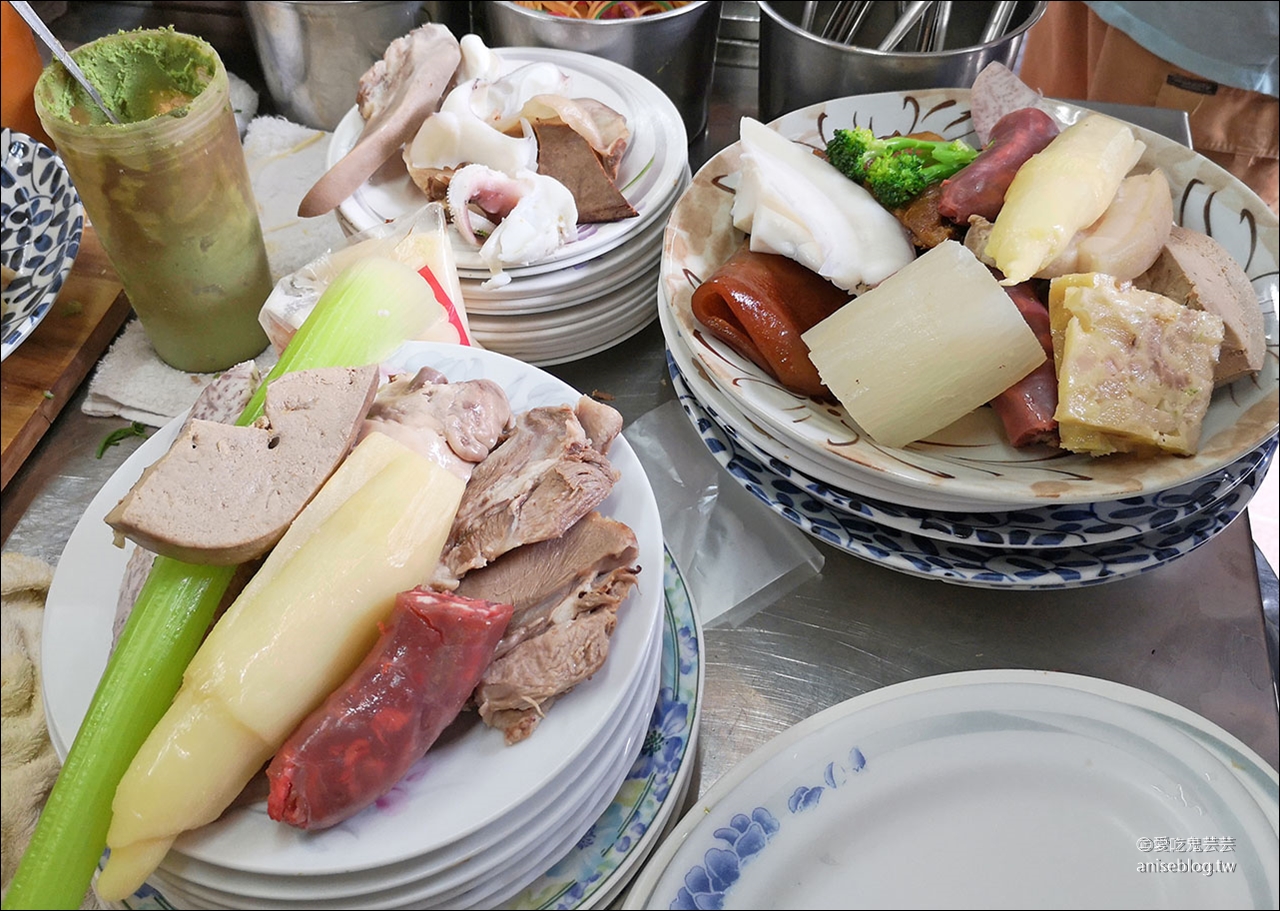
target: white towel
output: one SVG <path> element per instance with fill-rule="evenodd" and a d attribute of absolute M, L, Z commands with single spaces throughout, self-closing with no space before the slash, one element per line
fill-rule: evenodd
<path fill-rule="evenodd" d="M 29 841 L 41 811 L 61 766 L 48 736 L 41 694 L 39 656 L 44 603 L 53 575 L 52 568 L 36 558 L 7 552 L 0 559 L 0 653 L 3 675 L 0 697 L 2 760 L 0 767 L 0 859 L 1 879 L 5 892 Z M 106 908 L 90 889 L 80 907 L 86 909 Z"/>

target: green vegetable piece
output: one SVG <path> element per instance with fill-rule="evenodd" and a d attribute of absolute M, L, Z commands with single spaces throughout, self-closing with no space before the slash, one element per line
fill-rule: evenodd
<path fill-rule="evenodd" d="M 143 742 L 167 709 L 228 585 L 236 568 L 195 565 L 161 557 L 156 560 L 94 694 L 91 704 L 3 902 L 2 909 L 79 907 L 105 846 L 115 789 Z M 332 366 L 360 366 L 380 362 L 424 329 L 432 313 L 422 306 L 424 281 L 412 268 L 390 259 L 366 258 L 348 267 L 332 281 L 267 378 L 267 382 L 286 372 Z M 262 412 L 266 381 L 238 419 L 240 426 L 250 424 Z"/>
<path fill-rule="evenodd" d="M 52 790 L 3 903 L 4 908 L 79 908 L 106 842 L 114 791 L 146 736 L 164 714 L 234 572 L 234 567 L 195 566 L 158 556 L 98 686 L 83 723 Z"/>
<path fill-rule="evenodd" d="M 135 436 L 146 438 L 147 434 L 147 425 L 134 420 L 129 426 L 115 430 L 108 434 L 99 445 L 96 451 L 96 458 L 101 459 L 108 448 L 118 444 L 127 438 Z"/>
<path fill-rule="evenodd" d="M 950 177 L 973 161 L 979 152 L 963 140 L 936 141 L 900 136 L 878 138 L 867 128 L 858 127 L 853 129 L 836 129 L 826 148 L 828 161 L 844 175 L 867 188 L 881 204 L 890 209 L 905 206 L 928 186 Z"/>

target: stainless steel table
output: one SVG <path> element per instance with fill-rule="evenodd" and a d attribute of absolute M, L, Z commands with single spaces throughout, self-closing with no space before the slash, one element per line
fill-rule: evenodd
<path fill-rule="evenodd" d="M 1072 672 L 1131 685 L 1170 699 L 1221 725 L 1275 766 L 1280 764 L 1276 695 L 1264 635 L 1260 592 L 1247 516 L 1242 514 L 1226 531 L 1186 557 L 1135 578 L 1074 591 L 1010 592 L 972 589 L 896 573 L 817 542 L 825 558 L 824 571 L 737 627 L 705 631 L 706 688 L 692 797 L 702 793 L 738 761 L 787 727 L 829 706 L 878 687 L 928 675 L 981 668 L 1028 668 Z M 3 496 L 4 548 L 56 561 L 80 513 L 102 483 L 131 453 L 134 441 L 114 447 L 100 461 L 93 456 L 99 440 L 122 422 L 82 416 L 77 398 L 61 416 Z M 584 392 L 605 392 L 629 423 L 674 397 L 667 374 L 662 333 L 656 324 L 606 353 L 551 370 Z M 709 133 L 692 147 L 695 165 L 737 137 L 737 117 L 755 110 L 755 71 L 730 67 L 717 71 Z"/>

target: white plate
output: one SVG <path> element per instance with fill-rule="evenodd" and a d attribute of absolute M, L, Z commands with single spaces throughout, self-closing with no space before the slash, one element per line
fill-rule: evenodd
<path fill-rule="evenodd" d="M 553 62 L 570 77 L 569 96 L 598 99 L 624 116 L 631 132 L 631 142 L 622 160 L 616 182 L 639 216 L 608 224 L 579 226 L 578 239 L 559 248 L 550 257 L 528 266 L 513 266 L 506 271 L 514 278 L 564 266 L 600 255 L 639 231 L 669 205 L 687 167 L 687 140 L 680 114 L 665 93 L 634 71 L 608 60 L 583 53 L 526 47 L 495 49 L 508 72 L 521 65 L 537 62 Z M 384 167 L 338 207 L 342 220 L 360 232 L 420 208 L 425 198 L 398 161 Z M 364 126 L 358 110 L 353 107 L 334 130 L 325 165 L 331 167 L 354 146 Z M 454 241 L 455 259 L 460 275 L 488 278 L 488 269 L 478 256 L 478 248 L 465 242 L 450 228 Z"/>
<path fill-rule="evenodd" d="M 921 679 L 877 690 L 828 709 L 783 733 L 730 771 L 692 808 L 638 878 L 624 908 L 898 907 L 1275 907 L 1280 874 L 1273 808 L 1264 807 L 1220 755 L 1167 719 L 1162 699 L 1124 686 L 1072 675 L 1030 671 L 978 671 Z M 1208 874 L 1204 864 L 1235 864 Z"/>
<path fill-rule="evenodd" d="M 649 643 L 661 622 L 663 546 L 658 510 L 642 467 L 624 438 L 610 450 L 610 459 L 623 476 L 600 511 L 628 524 L 638 536 L 642 572 L 638 586 L 619 613 L 608 663 L 591 679 L 560 700 L 533 737 L 510 749 L 496 732 L 476 727 L 431 751 L 420 766 L 421 777 L 401 784 L 382 808 L 372 807 L 345 823 L 321 833 L 303 833 L 270 821 L 260 805 L 234 810 L 215 823 L 180 838 L 174 848 L 207 863 L 242 870 L 283 875 L 321 874 L 373 868 L 433 851 L 492 823 L 562 773 L 591 743 L 632 690 Z M 99 492 L 72 533 L 47 597 L 42 656 L 46 715 L 55 744 L 66 744 L 79 726 L 106 661 L 118 583 L 123 574 L 125 551 L 115 548 L 103 517 L 149 464 L 163 452 L 176 427 L 145 442 Z M 576 401 L 580 393 L 546 373 L 496 353 L 450 345 L 409 343 L 391 360 L 397 368 L 411 371 L 429 364 L 456 380 L 485 376 L 502 384 L 515 409 Z M 405 825 L 414 818 L 431 818 L 431 826 Z"/>
<path fill-rule="evenodd" d="M 696 401 L 737 446 L 780 477 L 777 486 L 800 497 L 810 495 L 832 509 L 911 534 L 986 547 L 1039 549 L 1107 543 L 1163 529 L 1210 509 L 1273 457 L 1277 439 L 1273 438 L 1227 468 L 1179 487 L 1113 501 L 1028 507 L 1007 512 L 997 504 L 986 510 L 961 511 L 961 502 L 950 501 L 919 507 L 903 502 L 902 491 L 890 489 L 881 495 L 899 497 L 892 503 L 865 489 L 856 492 L 839 487 L 841 478 L 827 474 L 826 470 L 757 426 L 734 406 L 706 377 L 677 331 L 673 333 L 668 311 L 660 299 L 659 308 L 671 365 Z"/>
<path fill-rule="evenodd" d="M 476 335 L 481 344 L 533 364 L 544 365 L 579 360 L 611 348 L 644 329 L 657 316 L 651 292 L 639 296 L 639 305 L 624 309 L 607 324 L 588 334 L 576 333 L 557 339 L 524 339 L 519 336 L 492 336 Z"/>
<path fill-rule="evenodd" d="M 26 134 L 5 127 L 0 133 L 0 149 L 4 150 L 0 186 L 0 262 L 18 273 L 2 294 L 3 305 L 0 320 L 0 361 L 8 357 L 34 330 L 50 311 L 78 253 L 83 227 L 83 206 L 60 158 L 51 149 Z"/>
<path fill-rule="evenodd" d="M 1118 455 L 1099 459 L 1037 447 L 1017 450 L 1010 446 L 990 409 L 982 408 L 933 437 L 900 450 L 881 447 L 861 434 L 842 410 L 786 391 L 759 369 L 698 328 L 690 307 L 691 292 L 737 249 L 743 235 L 732 228 L 729 212 L 741 154 L 736 142 L 704 164 L 673 210 L 664 244 L 663 288 L 685 338 L 715 383 L 748 414 L 801 450 L 841 470 L 849 477 L 874 477 L 906 488 L 973 501 L 997 501 L 1006 507 L 1112 500 L 1180 485 L 1228 466 L 1275 433 L 1280 400 L 1277 312 L 1277 216 L 1235 178 L 1194 152 L 1158 134 L 1133 127 L 1147 148 L 1139 167 L 1160 166 L 1169 179 L 1175 200 L 1175 218 L 1186 227 L 1211 234 L 1243 265 L 1262 301 L 1269 349 L 1261 374 L 1217 391 L 1205 420 L 1199 454 L 1190 458 L 1163 456 L 1148 460 Z M 971 135 L 967 89 L 940 89 L 905 93 L 897 92 L 838 99 L 785 115 L 773 124 L 786 136 L 818 148 L 837 127 L 866 124 L 879 133 L 931 129 L 949 138 Z M 1063 115 L 1078 116 L 1082 109 L 1061 103 Z"/>
<path fill-rule="evenodd" d="M 578 838 L 600 814 L 599 802 L 615 794 L 644 737 L 656 695 L 661 649 L 661 637 L 655 639 L 633 698 L 617 713 L 617 726 L 599 739 L 602 751 L 582 760 L 589 773 L 569 777 L 567 789 L 542 813 L 521 827 L 500 819 L 494 840 L 488 845 L 475 844 L 444 866 L 432 863 L 430 871 L 405 879 L 405 871 L 412 869 L 412 860 L 354 875 L 315 877 L 267 877 L 219 876 L 220 871 L 207 867 L 200 870 L 201 880 L 192 880 L 181 862 L 162 865 L 165 883 L 175 884 L 202 903 L 292 911 L 336 911 L 350 908 L 375 909 L 458 901 L 476 889 L 502 885 L 514 893 L 549 864 L 536 860 L 548 845 L 572 832 Z M 395 874 L 381 881 L 385 869 L 393 869 Z M 263 896 L 270 889 L 275 895 Z"/>
<path fill-rule="evenodd" d="M 653 310 L 653 291 L 657 281 L 658 266 L 655 259 L 650 268 L 633 280 L 617 287 L 615 291 L 598 299 L 573 308 L 542 314 L 503 316 L 478 315 L 469 317 L 469 324 L 479 335 L 525 337 L 543 342 L 553 339 L 576 336 L 589 337 L 593 332 L 604 331 L 609 321 L 625 321 L 635 309 Z"/>
<path fill-rule="evenodd" d="M 514 280 L 495 293 L 482 290 L 474 280 L 462 280 L 463 294 L 469 316 L 487 314 L 498 316 L 549 313 L 572 308 L 608 295 L 622 283 L 633 280 L 638 272 L 657 266 L 661 257 L 664 222 L 659 221 L 622 246 L 598 259 L 550 273 Z"/>
<path fill-rule="evenodd" d="M 640 753 L 611 804 L 569 853 L 504 906 L 516 909 L 568 909 L 605 907 L 626 885 L 633 874 L 654 849 L 673 814 L 682 803 L 692 777 L 705 673 L 701 644 L 701 626 L 678 568 L 668 552 L 664 553 L 664 618 L 659 694 Z M 186 860 L 170 875 L 163 866 L 153 881 L 123 903 L 136 911 L 171 908 L 181 894 L 184 906 L 195 907 L 185 891 L 182 874 L 190 874 L 197 862 Z M 260 895 L 244 888 L 260 889 L 264 882 L 277 886 L 261 897 L 288 898 L 278 890 L 279 881 L 240 873 L 234 880 L 237 895 Z M 335 895 L 344 877 L 333 877 Z"/>
<path fill-rule="evenodd" d="M 618 761 L 617 749 L 646 724 L 652 701 L 647 680 L 641 676 L 631 697 L 578 760 L 587 773 L 572 767 L 541 789 L 536 796 L 484 828 L 435 851 L 368 870 L 297 877 L 247 872 L 204 863 L 173 851 L 159 867 L 171 880 L 210 900 L 250 900 L 278 907 L 319 907 L 328 901 L 370 903 L 373 896 L 416 890 L 425 895 L 458 887 L 468 887 L 472 881 L 517 858 L 524 850 L 582 812 L 596 790 L 609 778 L 609 763 Z M 644 659 L 656 668 L 662 641 L 655 639 L 651 656 Z"/>

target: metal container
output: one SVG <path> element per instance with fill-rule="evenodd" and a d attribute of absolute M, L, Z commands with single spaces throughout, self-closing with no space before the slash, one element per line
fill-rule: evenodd
<path fill-rule="evenodd" d="M 359 77 L 382 56 L 391 42 L 427 20 L 423 2 L 345 2 L 338 0 L 323 2 L 258 2 L 247 0 L 244 5 L 252 38 L 262 69 L 267 88 L 277 111 L 291 120 L 317 129 L 332 130 L 356 102 Z"/>
<path fill-rule="evenodd" d="M 920 51 L 921 35 L 919 24 L 907 33 L 894 51 L 876 49 L 887 36 L 906 4 L 877 1 L 866 5 L 866 16 L 849 45 L 817 34 L 839 9 L 852 6 L 846 3 L 761 2 L 760 35 L 759 116 L 765 123 L 791 110 L 836 97 L 911 89 L 969 87 L 982 68 L 995 61 L 1013 69 L 1027 30 L 1040 19 L 1048 5 L 1044 2 L 1017 2 L 1004 32 L 992 40 L 982 42 L 983 32 L 997 5 L 991 2 L 950 2 L 945 41 L 940 51 Z M 807 8 L 811 13 L 810 31 L 800 27 Z"/>
<path fill-rule="evenodd" d="M 682 116 L 690 143 L 700 137 L 706 127 L 722 0 L 697 0 L 671 11 L 629 19 L 585 20 L 555 16 L 501 0 L 471 4 L 475 29 L 491 47 L 526 46 L 563 49 L 592 54 L 620 63 L 648 78 L 666 93 Z"/>

